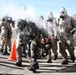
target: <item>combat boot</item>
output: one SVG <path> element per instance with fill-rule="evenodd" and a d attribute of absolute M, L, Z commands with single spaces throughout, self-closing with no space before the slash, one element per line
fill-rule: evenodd
<path fill-rule="evenodd" d="M 22 62 L 16 62 L 16 66 L 22 66 Z"/>
<path fill-rule="evenodd" d="M 9 55 L 8 50 L 7 52 L 7 48 L 3 51 L 2 55 Z"/>
<path fill-rule="evenodd" d="M 56 60 L 58 56 L 56 55 L 54 55 L 54 60 Z"/>
<path fill-rule="evenodd" d="M 29 70 L 34 72 L 35 73 L 37 68 L 38 70 L 39 68 L 38 62 L 37 62 L 35 63 L 28 68 Z"/>
<path fill-rule="evenodd" d="M 48 58 L 47 63 L 52 63 L 52 61 L 53 60 L 49 59 Z"/>
<path fill-rule="evenodd" d="M 75 60 L 75 56 L 73 54 L 71 57 L 71 62 L 74 62 Z"/>
<path fill-rule="evenodd" d="M 2 55 L 9 55 L 9 53 L 7 52 L 3 52 Z"/>
<path fill-rule="evenodd" d="M 3 49 L 1 49 L 0 52 L 1 55 L 3 53 Z"/>
<path fill-rule="evenodd" d="M 27 68 L 29 69 L 29 70 L 34 72 L 35 73 L 36 72 L 36 68 L 32 66 L 32 67 Z"/>
<path fill-rule="evenodd" d="M 36 69 L 39 69 L 39 66 L 37 61 L 34 66 Z"/>
<path fill-rule="evenodd" d="M 64 65 L 68 64 L 68 60 L 64 60 L 62 63 L 62 65 Z"/>

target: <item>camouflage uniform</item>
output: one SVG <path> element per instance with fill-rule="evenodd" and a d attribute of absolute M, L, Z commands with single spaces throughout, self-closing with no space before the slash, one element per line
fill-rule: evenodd
<path fill-rule="evenodd" d="M 60 12 L 60 19 L 59 17 L 56 23 L 58 24 L 56 24 L 58 29 L 58 32 L 60 37 L 60 41 L 59 45 L 60 49 L 60 52 L 64 59 L 65 60 L 61 63 L 64 64 L 68 64 L 68 58 L 67 54 L 65 50 L 67 49 L 68 50 L 71 57 L 72 62 L 76 61 L 75 60 L 74 51 L 74 42 L 73 35 L 75 32 L 75 20 L 71 17 L 67 15 L 67 12 L 65 8 L 62 8 Z"/>
<path fill-rule="evenodd" d="M 22 50 L 23 50 L 23 47 L 25 45 L 25 39 L 26 37 L 25 38 L 24 31 L 21 31 L 17 34 L 17 40 L 18 42 L 17 43 L 19 43 L 18 47 L 17 47 L 17 54 L 18 56 L 17 56 L 17 62 L 22 64 Z M 20 38 L 18 39 L 18 38 Z M 20 40 L 19 40 L 20 39 Z"/>
<path fill-rule="evenodd" d="M 17 66 L 21 66 L 22 64 L 22 50 L 24 45 L 26 44 L 27 50 L 26 50 L 30 59 L 30 65 L 28 69 L 34 72 L 35 72 L 37 71 L 35 70 L 39 68 L 37 60 L 37 50 L 36 43 L 36 39 L 34 35 L 34 32 L 33 32 L 35 28 L 33 30 L 32 28 L 33 24 L 34 26 L 35 24 L 31 22 L 26 23 L 22 20 L 20 20 L 17 26 L 19 30 L 17 36 L 17 42 L 18 40 L 17 45 L 18 43 L 17 49 L 17 53 L 18 55 L 16 64 Z M 23 22 L 24 22 L 24 23 L 23 24 Z"/>
<path fill-rule="evenodd" d="M 10 35 L 12 34 L 8 34 L 9 30 L 9 24 L 11 24 L 6 21 L 5 21 L 3 22 L 2 23 L 0 27 L 1 28 L 3 28 L 4 26 L 5 30 L 5 35 L 4 32 L 3 34 L 1 30 L 1 42 L 2 40 L 1 47 L 2 51 L 3 50 L 3 54 L 6 55 L 4 54 L 8 54 L 7 49 L 8 44 L 10 40 L 10 37 L 8 41 L 8 35 L 12 36 Z M 2 48 L 4 48 L 5 45 L 5 49 Z M 10 47 L 11 49 L 11 44 Z M 11 30 L 10 31 L 11 33 Z"/>
<path fill-rule="evenodd" d="M 8 46 L 6 46 L 7 44 L 7 37 L 8 31 L 5 23 L 1 23 L 0 28 L 0 32 L 1 30 L 0 35 L 0 41 L 1 49 L 1 53 L 3 53 L 4 52 L 6 47 Z M 5 47 L 5 48 L 4 49 L 4 47 Z"/>
<path fill-rule="evenodd" d="M 21 19 L 19 19 L 17 23 L 17 28 L 18 26 L 17 33 L 17 48 L 16 46 L 17 52 L 17 59 L 16 64 L 17 66 L 21 66 L 22 64 L 22 54 L 23 46 L 24 46 L 26 42 L 25 38 L 26 40 L 25 31 L 25 21 Z"/>
<path fill-rule="evenodd" d="M 27 36 L 26 40 L 27 38 L 27 49 L 29 53 L 30 63 L 30 65 L 28 69 L 34 72 L 36 72 L 36 68 L 37 70 L 39 68 L 37 60 L 38 56 L 38 47 L 37 47 L 39 40 L 39 35 L 37 31 L 38 31 L 36 26 L 35 23 L 31 22 L 28 22 L 29 27 L 30 26 L 28 31 L 30 34 L 31 35 Z"/>
<path fill-rule="evenodd" d="M 54 54 L 54 60 L 58 59 L 57 58 L 58 53 L 57 52 L 57 41 L 55 37 L 56 36 L 55 33 L 55 26 L 56 28 L 55 23 L 55 18 L 53 17 L 53 13 L 51 11 L 50 14 L 48 16 L 48 20 L 46 21 L 46 25 L 48 32 L 49 36 L 51 40 L 50 42 L 52 43 L 52 50 Z M 51 57 L 52 59 L 51 54 L 51 50 L 48 50 L 49 55 L 48 56 L 48 61 L 46 62 L 51 62 Z"/>

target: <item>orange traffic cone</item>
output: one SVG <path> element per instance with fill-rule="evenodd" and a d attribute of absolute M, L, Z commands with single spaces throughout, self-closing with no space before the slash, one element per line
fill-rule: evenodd
<path fill-rule="evenodd" d="M 9 58 L 7 59 L 9 60 L 13 60 L 11 61 L 16 60 L 16 39 L 15 39 L 12 46 Z"/>

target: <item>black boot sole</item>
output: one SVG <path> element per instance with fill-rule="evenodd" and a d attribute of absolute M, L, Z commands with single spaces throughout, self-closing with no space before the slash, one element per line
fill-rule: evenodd
<path fill-rule="evenodd" d="M 35 73 L 36 73 L 36 69 L 34 68 L 29 67 L 28 70 L 33 71 Z"/>

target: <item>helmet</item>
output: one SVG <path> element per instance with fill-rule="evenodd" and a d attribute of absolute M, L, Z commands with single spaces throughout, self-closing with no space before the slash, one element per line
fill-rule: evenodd
<path fill-rule="evenodd" d="M 60 10 L 60 18 L 63 18 L 67 16 L 67 11 L 63 6 Z"/>
<path fill-rule="evenodd" d="M 7 16 L 4 16 L 2 19 L 2 21 L 5 21 L 12 22 L 12 18 Z"/>
<path fill-rule="evenodd" d="M 22 19 L 18 19 L 17 22 L 17 27 L 20 29 L 24 29 L 25 25 L 25 21 Z"/>
<path fill-rule="evenodd" d="M 48 19 L 53 19 L 53 14 L 54 13 L 50 12 L 48 14 Z"/>
<path fill-rule="evenodd" d="M 4 16 L 2 19 L 3 22 L 7 20 L 7 16 Z"/>
<path fill-rule="evenodd" d="M 40 18 L 44 20 L 44 18 L 41 14 Z"/>

